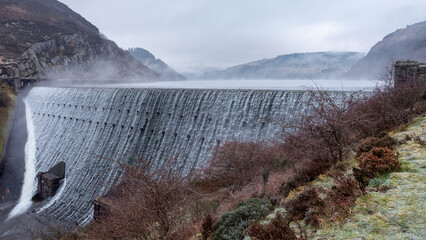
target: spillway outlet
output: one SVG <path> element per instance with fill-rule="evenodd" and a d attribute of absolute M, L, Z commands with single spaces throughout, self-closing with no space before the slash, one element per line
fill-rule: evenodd
<path fill-rule="evenodd" d="M 61 184 L 61 179 L 62 181 L 65 177 L 65 164 L 64 162 L 60 162 L 54 166 L 47 172 L 41 172 L 37 174 L 38 185 L 37 189 L 37 193 L 33 198 L 33 200 L 37 201 L 41 201 L 47 198 L 54 196 L 58 190 Z"/>

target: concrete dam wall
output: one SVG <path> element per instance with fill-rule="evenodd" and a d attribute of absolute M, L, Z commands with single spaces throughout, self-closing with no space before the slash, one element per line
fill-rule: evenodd
<path fill-rule="evenodd" d="M 302 91 L 217 90 L 153 89 L 72 88 L 58 88 L 36 87 L 29 92 L 26 100 L 31 116 L 34 128 L 35 148 L 35 167 L 37 172 L 44 172 L 59 162 L 64 161 L 67 166 L 63 186 L 54 197 L 32 205 L 32 211 L 57 221 L 70 224 L 84 224 L 91 220 L 93 208 L 92 203 L 95 196 L 105 194 L 110 188 L 115 178 L 121 174 L 115 160 L 134 161 L 138 156 L 159 166 L 168 158 L 177 158 L 182 165 L 182 169 L 202 166 L 209 157 L 216 146 L 230 140 L 265 140 L 273 138 L 278 135 L 281 129 L 277 122 L 290 123 L 297 120 L 303 111 L 307 111 L 306 104 L 309 99 L 309 93 Z M 346 94 L 339 92 L 329 92 L 337 97 Z"/>

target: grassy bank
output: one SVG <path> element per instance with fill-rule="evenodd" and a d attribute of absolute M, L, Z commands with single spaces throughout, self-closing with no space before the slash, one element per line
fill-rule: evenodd
<path fill-rule="evenodd" d="M 424 116 L 417 119 L 404 130 L 391 133 L 391 136 L 404 143 L 395 149 L 399 154 L 399 160 L 401 164 L 401 170 L 396 172 L 391 173 L 387 176 L 370 183 L 370 189 L 369 193 L 358 198 L 352 209 L 352 214 L 347 218 L 343 224 L 330 224 L 324 228 L 319 230 L 313 239 L 426 239 L 426 221 L 425 217 L 426 213 L 426 147 L 423 142 L 426 141 L 426 117 Z M 387 191 L 383 192 L 379 191 L 374 191 L 374 187 L 386 187 Z"/>
<path fill-rule="evenodd" d="M 12 118 L 13 110 L 16 98 L 16 96 L 13 90 L 10 85 L 3 83 L 1 84 L 0 85 L 0 94 L 4 94 L 7 96 L 6 99 L 8 98 L 8 101 L 6 100 L 5 104 L 0 104 L 0 157 L 2 154 L 3 150 L 6 140 L 9 128 Z"/>

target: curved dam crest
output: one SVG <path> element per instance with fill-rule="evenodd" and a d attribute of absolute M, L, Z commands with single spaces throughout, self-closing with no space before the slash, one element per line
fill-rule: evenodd
<path fill-rule="evenodd" d="M 306 104 L 310 96 L 308 92 L 302 91 L 236 90 L 142 89 L 84 88 L 61 88 L 35 87 L 28 93 L 27 100 L 32 113 L 36 146 L 35 162 L 36 172 L 46 171 L 60 161 L 66 162 L 66 185 L 61 191 L 61 196 L 56 199 L 47 199 L 32 206 L 32 212 L 37 212 L 51 219 L 67 224 L 84 224 L 91 220 L 93 208 L 92 203 L 95 196 L 105 194 L 121 173 L 115 160 L 134 161 L 138 156 L 159 166 L 168 158 L 177 158 L 182 166 L 182 170 L 202 166 L 209 157 L 216 146 L 230 140 L 268 140 L 279 134 L 281 127 L 277 122 L 291 123 L 298 120 L 299 114 L 306 110 Z M 329 92 L 337 97 L 346 94 L 341 92 Z"/>

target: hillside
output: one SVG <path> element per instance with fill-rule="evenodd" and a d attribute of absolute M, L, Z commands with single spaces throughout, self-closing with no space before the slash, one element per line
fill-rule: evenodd
<path fill-rule="evenodd" d="M 366 56 L 359 61 L 345 76 L 346 78 L 355 79 L 380 79 L 386 72 L 386 68 L 390 66 L 394 62 L 398 60 L 406 60 L 408 59 L 422 62 L 426 61 L 426 21 L 410 25 L 403 29 L 400 29 L 384 37 L 383 40 L 374 45 Z"/>
<path fill-rule="evenodd" d="M 160 73 L 162 79 L 169 80 L 185 80 L 185 77 L 181 75 L 171 68 L 164 62 L 160 59 L 156 59 L 156 58 L 153 54 L 146 50 L 142 48 L 130 48 L 128 50 L 132 56 L 146 66 L 155 71 L 159 73 Z"/>
<path fill-rule="evenodd" d="M 129 81 L 152 80 L 158 78 L 158 74 L 137 61 L 127 52 L 121 49 L 113 42 L 102 36 L 97 28 L 81 16 L 73 11 L 65 5 L 55 0 L 5 0 L 0 2 L 0 33 L 2 37 L 0 41 L 0 58 L 1 64 L 0 73 L 1 77 L 44 77 L 99 81 Z"/>
<path fill-rule="evenodd" d="M 368 194 L 358 198 L 352 210 L 352 213 L 344 223 L 340 225 L 332 224 L 319 231 L 314 239 L 355 239 L 359 238 L 366 239 L 425 239 L 426 233 L 424 227 L 426 223 L 424 216 L 426 207 L 425 198 L 425 185 L 426 177 L 425 164 L 426 154 L 424 142 L 426 139 L 426 117 L 420 117 L 402 131 L 397 132 L 390 134 L 399 141 L 405 143 L 399 146 L 396 150 L 399 154 L 399 160 L 402 166 L 402 170 L 390 174 L 383 178 L 379 178 L 370 185 L 380 183 L 382 189 L 385 188 L 389 191 L 372 191 Z"/>
<path fill-rule="evenodd" d="M 360 59 L 365 55 L 363 53 L 353 52 L 315 52 L 313 53 L 297 53 L 278 56 L 275 58 L 261 60 L 235 66 L 222 71 L 208 72 L 202 77 L 206 79 L 324 79 L 337 78 L 347 71 Z"/>

